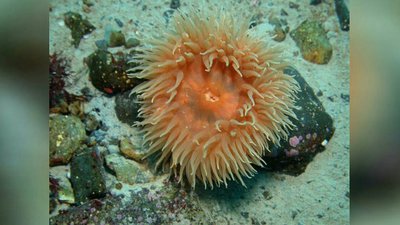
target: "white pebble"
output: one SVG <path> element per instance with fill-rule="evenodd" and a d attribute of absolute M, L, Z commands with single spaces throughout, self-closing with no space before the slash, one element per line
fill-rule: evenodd
<path fill-rule="evenodd" d="M 65 22 L 63 20 L 59 20 L 58 23 L 59 26 L 64 27 L 65 26 Z"/>

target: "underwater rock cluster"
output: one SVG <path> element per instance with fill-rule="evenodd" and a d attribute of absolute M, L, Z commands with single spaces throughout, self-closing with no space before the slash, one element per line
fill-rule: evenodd
<path fill-rule="evenodd" d="M 279 183 L 287 183 L 282 173 L 296 176 L 302 173 L 317 153 L 322 152 L 335 131 L 332 118 L 325 110 L 319 99 L 297 70 L 289 66 L 281 57 L 283 49 L 272 47 L 265 40 L 270 39 L 288 44 L 289 25 L 293 24 L 292 18 L 305 7 L 291 2 L 281 9 L 281 17 L 267 11 L 254 11 L 245 16 L 234 14 L 235 6 L 211 7 L 205 4 L 194 8 L 185 2 L 171 0 L 163 18 L 156 22 L 122 14 L 100 17 L 96 14 L 102 6 L 99 2 L 83 1 L 83 14 L 69 13 L 57 15 L 57 19 L 64 18 L 63 29 L 70 29 L 74 45 L 67 44 L 71 51 L 62 52 L 70 60 L 63 62 L 53 54 L 50 58 L 50 165 L 50 224 L 167 224 L 171 223 L 192 224 L 225 224 L 236 218 L 229 213 L 225 219 L 224 210 L 204 207 L 204 203 L 218 206 L 222 200 L 233 207 L 248 207 L 237 213 L 244 219 L 237 223 L 269 224 L 248 208 L 258 205 L 249 202 L 266 201 L 265 206 L 277 211 L 290 209 L 274 204 L 280 197 L 276 190 L 283 192 Z M 329 62 L 332 49 L 323 29 L 309 24 L 295 29 L 290 35 L 302 52 L 306 52 L 314 62 Z M 150 3 L 134 1 L 139 11 L 154 12 Z M 78 101 L 88 108 L 75 113 L 71 104 Z M 97 28 L 88 29 L 90 23 L 83 19 L 84 11 Z M 267 4 L 261 1 L 251 1 L 251 7 L 257 8 Z M 265 29 L 266 22 L 274 26 L 270 32 L 259 32 L 258 29 Z M 118 30 L 110 29 L 109 22 L 118 24 Z M 227 186 L 231 188 L 210 190 L 216 186 Z M 72 69 L 66 72 L 67 64 L 73 61 Z M 292 210 L 292 220 L 300 211 Z M 165 169 L 156 171 L 154 164 Z M 319 97 L 327 90 L 321 87 Z M 270 178 L 277 181 L 269 187 Z M 75 96 L 67 92 L 78 94 L 80 90 L 82 96 Z M 302 39 L 312 38 L 311 44 Z M 256 172 L 260 175 L 250 180 Z M 285 55 L 296 48 L 289 48 Z M 85 43 L 79 46 L 82 37 Z M 232 195 L 220 195 L 226 192 Z"/>

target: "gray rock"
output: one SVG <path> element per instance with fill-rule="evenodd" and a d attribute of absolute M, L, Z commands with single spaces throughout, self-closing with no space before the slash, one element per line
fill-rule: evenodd
<path fill-rule="evenodd" d="M 96 151 L 92 148 L 86 148 L 81 152 L 73 157 L 71 164 L 71 181 L 73 189 L 74 189 L 75 199 L 78 204 L 81 204 L 91 199 L 104 197 L 106 193 L 106 188 L 105 181 L 103 176 L 103 172 L 102 161 Z"/>
<path fill-rule="evenodd" d="M 63 164 L 67 164 L 70 160 L 75 151 L 78 149 L 86 138 L 85 128 L 84 125 L 78 117 L 72 116 L 54 115 L 50 116 L 49 127 L 49 152 L 50 164 L 51 166 Z"/>
<path fill-rule="evenodd" d="M 136 161 L 137 162 L 141 162 L 146 154 L 146 152 L 144 148 L 138 148 L 133 145 L 129 138 L 123 138 L 122 140 L 121 138 L 119 145 L 119 149 L 124 156 L 130 159 L 132 159 Z"/>
<path fill-rule="evenodd" d="M 132 160 L 129 160 L 118 154 L 110 154 L 105 157 L 107 167 L 114 171 L 118 180 L 125 183 L 132 184 L 130 185 L 137 183 L 146 183 L 150 181 L 152 176 L 150 172 L 146 170 L 138 163 Z"/>
<path fill-rule="evenodd" d="M 125 46 L 127 48 L 131 48 L 136 47 L 140 45 L 140 41 L 138 39 L 134 38 L 130 38 L 126 41 Z"/>

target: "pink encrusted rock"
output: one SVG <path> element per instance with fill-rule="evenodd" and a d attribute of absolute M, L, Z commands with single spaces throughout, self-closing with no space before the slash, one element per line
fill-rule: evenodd
<path fill-rule="evenodd" d="M 299 143 L 300 141 L 297 136 L 293 136 L 295 137 L 291 137 L 289 140 L 289 144 L 293 147 L 296 147 Z"/>
<path fill-rule="evenodd" d="M 289 151 L 285 150 L 286 156 L 289 157 L 294 157 L 299 155 L 299 151 L 295 149 L 290 149 Z"/>

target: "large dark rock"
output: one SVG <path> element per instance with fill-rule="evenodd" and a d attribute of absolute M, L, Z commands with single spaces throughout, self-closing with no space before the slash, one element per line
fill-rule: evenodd
<path fill-rule="evenodd" d="M 297 95 L 298 99 L 295 105 L 301 108 L 293 110 L 294 111 L 299 120 L 293 119 L 290 120 L 298 127 L 289 133 L 289 140 L 281 140 L 280 147 L 272 144 L 269 152 L 264 159 L 267 163 L 267 169 L 271 171 L 280 171 L 292 175 L 298 175 L 305 171 L 306 166 L 311 162 L 316 154 L 323 151 L 325 148 L 324 146 L 329 142 L 335 130 L 331 116 L 326 112 L 322 104 L 316 96 L 314 92 L 297 70 L 291 67 L 287 67 L 284 71 L 287 74 L 293 76 L 300 86 L 301 91 Z"/>
<path fill-rule="evenodd" d="M 138 117 L 138 111 L 140 108 L 140 106 L 138 102 L 136 94 L 132 93 L 129 91 L 116 95 L 115 102 L 115 108 L 116 114 L 119 120 L 130 125 L 133 125 L 135 121 L 140 120 L 142 119 Z"/>
<path fill-rule="evenodd" d="M 75 199 L 76 203 L 81 204 L 91 199 L 101 198 L 105 196 L 106 192 L 106 188 L 105 181 L 103 177 L 103 172 L 102 161 L 96 150 L 90 148 L 86 148 L 72 158 L 71 165 L 71 180 L 72 186 L 74 190 Z"/>
<path fill-rule="evenodd" d="M 132 88 L 139 83 L 138 79 L 130 78 L 127 73 L 127 69 L 137 66 L 136 64 L 132 63 L 128 63 L 129 59 L 129 56 L 121 52 L 114 54 L 102 49 L 99 49 L 93 53 L 86 58 L 85 62 L 89 68 L 89 74 L 90 80 L 95 88 L 103 92 L 111 95 L 128 90 Z"/>

